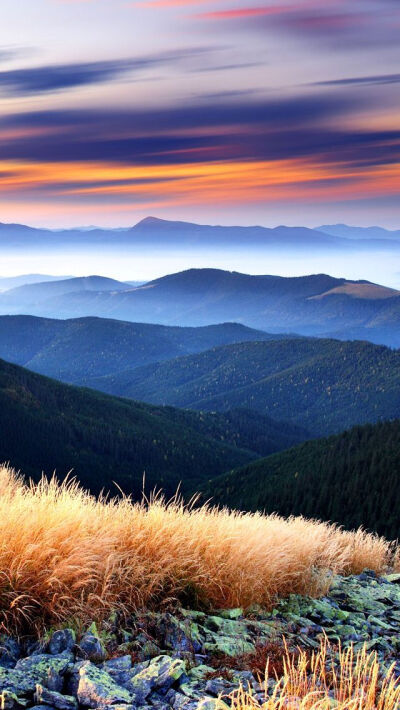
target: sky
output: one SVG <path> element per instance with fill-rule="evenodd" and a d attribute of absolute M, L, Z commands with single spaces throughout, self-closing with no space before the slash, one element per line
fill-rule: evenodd
<path fill-rule="evenodd" d="M 2 0 L 0 31 L 0 221 L 55 227 L 79 225 L 128 226 L 151 214 L 162 218 L 226 224 L 302 224 L 310 226 L 335 222 L 400 228 L 400 0 L 202 0 Z"/>

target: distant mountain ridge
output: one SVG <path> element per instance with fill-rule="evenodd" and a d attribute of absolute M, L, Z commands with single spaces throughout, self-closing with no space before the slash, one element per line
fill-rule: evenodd
<path fill-rule="evenodd" d="M 230 226 L 199 224 L 181 221 L 172 221 L 149 216 L 131 227 L 125 228 L 71 228 L 54 230 L 31 227 L 27 225 L 0 223 L 0 249 L 30 247 L 34 243 L 39 248 L 59 249 L 68 246 L 96 246 L 107 244 L 111 245 L 162 246 L 168 239 L 170 245 L 174 244 L 181 247 L 206 247 L 241 243 L 250 246 L 293 246 L 297 248 L 346 249 L 350 251 L 355 248 L 370 250 L 374 245 L 370 234 L 365 234 L 366 238 L 355 246 L 353 237 L 348 238 L 345 234 L 337 234 L 328 226 L 314 229 L 306 227 L 280 225 L 276 227 L 252 226 Z M 375 238 L 381 248 L 396 249 L 397 245 L 393 241 L 393 234 L 378 232 Z"/>
<path fill-rule="evenodd" d="M 74 292 L 89 291 L 105 291 L 128 290 L 129 286 L 125 283 L 111 278 L 95 275 L 81 277 L 73 277 L 66 279 L 52 279 L 39 282 L 28 283 L 9 289 L 7 293 L 4 297 L 12 301 L 13 299 L 17 301 L 31 298 L 34 302 L 48 298 L 52 298 L 60 294 L 66 294 Z"/>
<path fill-rule="evenodd" d="M 316 228 L 317 231 L 322 232 L 331 236 L 341 238 L 362 240 L 366 239 L 385 240 L 396 240 L 400 241 L 400 230 L 390 230 L 377 226 L 364 227 L 352 226 L 344 224 L 337 224 L 333 225 L 323 225 Z"/>
<path fill-rule="evenodd" d="M 4 277 L 0 277 L 0 290 L 3 291 L 18 287 L 24 285 L 38 283 L 43 283 L 49 281 L 60 281 L 68 279 L 72 277 L 66 275 L 62 276 L 58 276 L 41 274 L 23 274 L 23 275 Z"/>
<path fill-rule="evenodd" d="M 368 281 L 352 281 L 323 274 L 298 277 L 256 276 L 215 269 L 191 269 L 166 276 L 137 287 L 101 277 L 92 277 L 25 286 L 0 294 L 0 314 L 28 314 L 52 318 L 70 318 L 92 316 L 138 322 L 185 326 L 202 326 L 229 321 L 236 322 L 267 332 L 298 333 L 305 335 L 366 339 L 395 347 L 400 347 L 400 292 Z"/>

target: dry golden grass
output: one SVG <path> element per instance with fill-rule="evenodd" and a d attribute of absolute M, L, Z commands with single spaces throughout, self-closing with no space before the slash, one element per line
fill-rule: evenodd
<path fill-rule="evenodd" d="M 269 605 L 275 598 L 292 592 L 318 594 L 328 589 L 330 572 L 358 572 L 363 566 L 379 571 L 385 568 L 393 552 L 391 545 L 378 537 L 361 533 L 346 533 L 334 526 L 300 518 L 284 519 L 274 515 L 244 514 L 207 508 L 187 508 L 176 500 L 167 505 L 157 498 L 149 503 L 134 504 L 128 499 L 106 501 L 94 499 L 72 482 L 63 485 L 44 479 L 37 485 L 26 485 L 9 469 L 3 466 L 0 470 L 0 625 L 9 630 L 39 630 L 62 621 L 100 619 L 115 608 L 128 611 L 174 598 L 194 606 L 195 602 L 216 607 L 248 606 L 254 603 Z"/>
<path fill-rule="evenodd" d="M 332 650 L 326 640 L 321 645 L 320 650 L 311 654 L 300 650 L 297 657 L 287 651 L 284 660 L 283 676 L 276 685 L 272 695 L 265 694 L 265 700 L 262 704 L 250 694 L 241 689 L 231 695 L 233 710 L 334 710 L 397 710 L 400 706 L 400 683 L 394 674 L 394 664 L 386 672 L 381 668 L 375 652 L 369 653 L 364 649 L 355 653 L 352 647 L 346 650 L 339 649 L 339 657 L 333 671 L 327 671 L 327 663 L 332 655 Z M 266 689 L 268 681 L 268 664 L 266 674 Z M 221 710 L 225 705 L 220 700 Z"/>

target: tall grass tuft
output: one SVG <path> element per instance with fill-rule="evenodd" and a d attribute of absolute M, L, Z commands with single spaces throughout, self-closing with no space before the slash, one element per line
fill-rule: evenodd
<path fill-rule="evenodd" d="M 339 648 L 335 664 L 330 663 L 335 654 L 326 640 L 321 643 L 321 648 L 311 654 L 299 649 L 299 654 L 295 657 L 287 651 L 283 662 L 284 668 L 283 675 L 278 681 L 271 695 L 265 692 L 265 702 L 260 702 L 253 696 L 242 688 L 231 694 L 231 710 L 333 710 L 397 710 L 400 706 L 400 679 L 396 678 L 393 664 L 388 670 L 380 666 L 376 652 L 368 653 L 365 647 L 356 653 L 352 647 L 345 650 Z M 268 687 L 268 663 L 266 673 L 266 690 Z M 220 700 L 221 709 L 227 706 Z"/>
<path fill-rule="evenodd" d="M 256 603 L 269 606 L 278 597 L 293 593 L 317 595 L 328 589 L 331 573 L 357 572 L 364 566 L 380 571 L 386 567 L 393 552 L 391 544 L 379 537 L 361 532 L 347 533 L 335 526 L 302 518 L 284 519 L 276 515 L 244 514 L 208 507 L 185 507 L 178 499 L 166 504 L 161 497 L 135 504 L 128 498 L 108 500 L 93 498 L 73 481 L 63 484 L 43 478 L 39 484 L 26 484 L 9 468 L 3 466 L 0 470 L 0 625 L 5 630 L 22 632 L 36 630 L 68 620 L 100 620 L 116 608 L 124 612 L 174 599 L 186 603 L 218 608 L 250 605 Z"/>

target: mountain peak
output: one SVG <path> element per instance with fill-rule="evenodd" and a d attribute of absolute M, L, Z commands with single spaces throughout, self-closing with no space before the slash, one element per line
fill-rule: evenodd
<path fill-rule="evenodd" d="M 144 218 L 138 222 L 134 226 L 133 228 L 151 226 L 157 226 L 168 223 L 168 221 L 150 215 Z"/>

